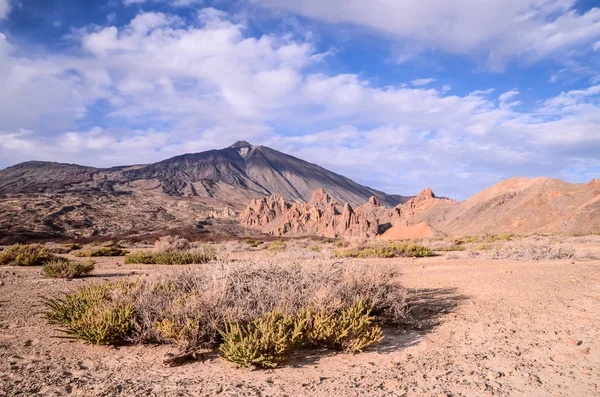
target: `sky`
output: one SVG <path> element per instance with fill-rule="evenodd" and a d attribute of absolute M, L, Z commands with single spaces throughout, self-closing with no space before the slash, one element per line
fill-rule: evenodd
<path fill-rule="evenodd" d="M 515 176 L 560 178 L 577 183 L 600 177 L 600 5 L 597 0 L 213 0 L 0 0 L 0 168 L 31 160 L 46 160 L 102 167 L 153 162 L 181 154 L 226 147 L 239 140 L 271 147 L 317 164 L 387 193 L 410 195 L 430 186 L 437 195 L 463 199 L 501 180 Z"/>

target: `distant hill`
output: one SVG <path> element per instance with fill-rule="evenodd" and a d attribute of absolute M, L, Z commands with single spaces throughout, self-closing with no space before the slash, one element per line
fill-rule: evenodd
<path fill-rule="evenodd" d="M 39 236 L 100 236 L 121 233 L 140 233 L 154 229 L 184 226 L 191 227 L 209 214 L 227 207 L 234 211 L 242 210 L 250 200 L 277 194 L 290 202 L 304 202 L 309 200 L 313 190 L 324 189 L 336 200 L 358 206 L 374 195 L 385 206 L 392 207 L 411 198 L 397 195 L 390 195 L 359 184 L 346 177 L 305 161 L 264 146 L 256 146 L 240 140 L 227 148 L 177 156 L 153 164 L 99 168 L 70 164 L 34 161 L 18 164 L 0 171 L 0 194 L 5 196 L 0 205 L 0 237 L 15 234 Z"/>

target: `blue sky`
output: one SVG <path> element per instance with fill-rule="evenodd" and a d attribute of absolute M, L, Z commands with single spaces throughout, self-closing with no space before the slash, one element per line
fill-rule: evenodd
<path fill-rule="evenodd" d="M 584 183 L 600 174 L 600 11 L 591 0 L 463 0 L 457 3 L 439 0 L 372 1 L 346 0 L 0 0 L 0 168 L 31 159 L 105 166 L 152 162 L 183 153 L 225 147 L 240 139 L 276 148 L 343 174 L 359 182 L 391 193 L 414 194 L 429 185 L 437 194 L 463 199 L 502 179 L 517 176 L 548 176 Z"/>

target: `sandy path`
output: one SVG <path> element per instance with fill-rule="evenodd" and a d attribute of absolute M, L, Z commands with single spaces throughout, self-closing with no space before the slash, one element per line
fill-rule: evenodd
<path fill-rule="evenodd" d="M 421 300 L 414 313 L 420 320 L 416 328 L 407 330 L 387 330 L 384 342 L 370 351 L 359 355 L 314 352 L 308 357 L 293 357 L 287 365 L 273 371 L 253 371 L 234 368 L 217 357 L 175 368 L 163 367 L 162 358 L 171 349 L 167 346 L 109 348 L 92 346 L 51 337 L 57 333 L 42 318 L 42 296 L 49 296 L 87 281 L 48 280 L 41 277 L 38 269 L 0 267 L 0 395 L 152 396 L 235 395 L 262 396 L 330 395 L 343 396 L 366 395 L 389 396 L 600 396 L 600 263 L 568 261 L 533 263 L 468 259 L 452 260 L 438 257 L 418 260 L 393 259 L 404 273 L 406 286 L 417 291 Z M 97 266 L 99 279 L 163 271 L 164 267 L 140 266 L 116 266 L 117 259 L 104 259 Z"/>

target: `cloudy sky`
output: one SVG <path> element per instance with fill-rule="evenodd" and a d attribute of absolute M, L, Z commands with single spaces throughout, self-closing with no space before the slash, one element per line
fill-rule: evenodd
<path fill-rule="evenodd" d="M 428 186 L 441 195 L 462 199 L 502 179 L 514 176 L 550 176 L 581 183 L 600 176 L 600 9 L 596 0 L 173 0 L 0 0 L 0 168 L 33 159 L 106 166 L 152 162 L 179 154 L 225 147 L 240 139 L 282 150 L 390 193 L 413 194 Z"/>

